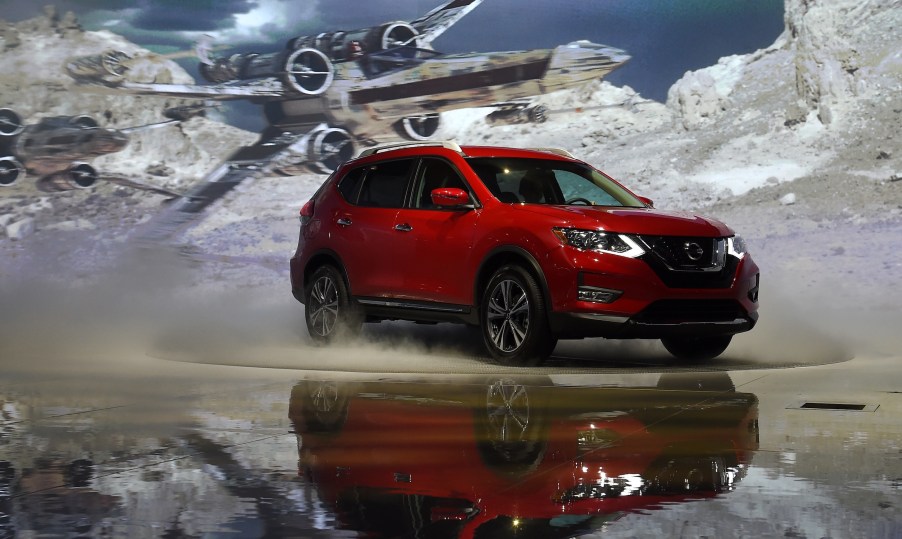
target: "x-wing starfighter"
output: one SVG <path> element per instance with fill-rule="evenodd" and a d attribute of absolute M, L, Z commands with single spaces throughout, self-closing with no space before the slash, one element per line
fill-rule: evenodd
<path fill-rule="evenodd" d="M 450 0 L 412 21 L 395 21 L 352 31 L 335 31 L 292 38 L 279 51 L 215 57 L 209 40 L 201 40 L 196 49 L 200 73 L 210 84 L 164 84 L 137 80 L 140 63 L 154 59 L 115 51 L 68 60 L 66 71 L 78 82 L 99 91 L 217 101 L 248 100 L 261 105 L 268 124 L 256 143 L 238 149 L 185 196 L 171 204 L 135 235 L 138 242 L 155 244 L 169 241 L 185 230 L 205 208 L 246 180 L 274 173 L 291 175 L 310 170 L 327 173 L 358 153 L 356 148 L 401 138 L 420 142 L 437 135 L 442 112 L 465 108 L 495 107 L 489 118 L 493 125 L 545 121 L 545 108 L 532 102 L 535 96 L 597 80 L 630 59 L 622 50 L 581 40 L 545 50 L 457 54 L 443 54 L 432 49 L 432 42 L 484 0 Z"/>
<path fill-rule="evenodd" d="M 36 186 L 41 192 L 54 192 L 90 188 L 100 179 L 138 189 L 151 191 L 170 196 L 181 196 L 177 193 L 132 180 L 110 176 L 101 176 L 88 161 L 94 158 L 122 150 L 129 143 L 129 135 L 136 131 L 173 124 L 205 112 L 203 107 L 186 106 L 168 109 L 163 113 L 168 119 L 160 122 L 122 129 L 103 128 L 91 117 L 86 115 L 45 117 L 32 124 L 26 124 L 16 112 L 8 108 L 0 108 L 0 187 L 9 187 L 21 181 L 29 174 L 36 176 Z"/>
<path fill-rule="evenodd" d="M 291 135 L 296 163 L 326 172 L 355 154 L 355 145 L 370 145 L 402 137 L 411 140 L 428 140 L 438 131 L 441 112 L 470 107 L 497 107 L 492 123 L 544 122 L 543 109 L 529 103 L 535 96 L 597 80 L 630 59 L 623 50 L 579 40 L 547 50 L 454 54 L 443 54 L 432 49 L 433 41 L 483 0 L 451 0 L 412 22 L 395 21 L 357 30 L 328 32 L 293 38 L 279 51 L 262 54 L 236 54 L 224 57 L 212 57 L 208 40 L 197 44 L 200 74 L 211 84 L 167 84 L 135 82 L 128 72 L 143 59 L 117 51 L 69 60 L 66 70 L 78 81 L 134 94 L 218 100 L 246 99 L 261 104 L 271 129 L 264 136 Z"/>

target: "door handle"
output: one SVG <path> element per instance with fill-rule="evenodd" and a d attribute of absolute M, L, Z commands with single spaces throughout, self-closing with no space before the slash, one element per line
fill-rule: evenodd
<path fill-rule="evenodd" d="M 398 231 L 407 232 L 411 231 L 413 228 L 410 224 L 406 223 L 395 224 L 394 229 Z"/>
<path fill-rule="evenodd" d="M 337 219 L 336 223 L 341 226 L 343 227 L 348 226 L 352 224 L 352 220 L 349 218 L 343 217 L 338 219 Z"/>

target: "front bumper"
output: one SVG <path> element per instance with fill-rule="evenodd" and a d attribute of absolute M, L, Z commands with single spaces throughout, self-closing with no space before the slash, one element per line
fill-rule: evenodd
<path fill-rule="evenodd" d="M 555 268 L 548 274 L 549 289 L 553 291 L 549 319 L 552 332 L 562 338 L 598 337 L 621 338 L 659 338 L 673 336 L 731 335 L 751 330 L 757 322 L 759 269 L 748 254 L 730 260 L 723 272 L 711 275 L 710 279 L 692 277 L 684 280 L 692 287 L 669 286 L 644 260 L 585 252 L 565 248 L 549 254 L 547 267 Z M 577 291 L 585 288 L 615 292 L 608 303 L 583 301 Z"/>
<path fill-rule="evenodd" d="M 643 321 L 638 317 L 627 317 L 588 313 L 551 313 L 550 324 L 553 333 L 561 338 L 598 337 L 625 339 L 633 338 L 654 339 L 677 336 L 700 336 L 731 335 L 751 330 L 757 322 L 758 314 L 754 312 L 731 320 L 669 322 L 653 322 Z"/>

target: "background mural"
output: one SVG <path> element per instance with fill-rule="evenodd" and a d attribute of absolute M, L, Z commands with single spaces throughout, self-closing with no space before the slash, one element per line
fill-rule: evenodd
<path fill-rule="evenodd" d="M 142 61 L 131 67 L 135 82 L 186 87 L 211 85 L 203 80 L 192 47 L 207 38 L 212 56 L 281 51 L 292 37 L 417 19 L 441 4 L 440 0 L 289 2 L 280 0 L 124 3 L 110 0 L 59 1 L 53 9 L 26 0 L 6 0 L 0 15 L 0 369 L 14 387 L 24 365 L 60 406 L 72 406 L 69 397 L 87 398 L 93 409 L 111 410 L 127 397 L 147 401 L 137 418 L 130 407 L 112 417 L 118 430 L 50 449 L 56 461 L 40 464 L 31 445 L 42 445 L 39 435 L 0 461 L 0 515 L 37 515 L 31 528 L 0 519 L 0 536 L 43 525 L 68 532 L 74 523 L 44 518 L 44 508 L 14 509 L 8 492 L 64 482 L 81 489 L 95 464 L 79 459 L 94 450 L 98 463 L 131 447 L 155 447 L 157 429 L 172 430 L 147 420 L 158 415 L 196 428 L 197 417 L 181 418 L 182 402 L 157 399 L 161 386 L 220 403 L 216 380 L 205 379 L 208 365 L 177 364 L 162 374 L 157 363 L 140 361 L 160 346 L 197 348 L 219 361 L 232 354 L 235 365 L 297 367 L 300 356 L 310 365 L 383 366 L 401 371 L 456 343 L 462 333 L 418 332 L 425 337 L 408 347 L 410 326 L 389 326 L 376 342 L 363 342 L 350 353 L 312 349 L 304 338 L 303 313 L 288 290 L 288 256 L 296 249 L 298 211 L 325 178 L 284 155 L 286 161 L 248 169 L 227 189 L 209 198 L 180 196 L 211 185 L 211 174 L 240 149 L 274 139 L 260 139 L 266 125 L 262 104 L 222 102 L 195 95 L 134 95 L 114 85 L 77 82 L 67 69 L 73 58 L 98 57 L 113 49 Z M 458 107 L 443 113 L 435 136 L 463 143 L 564 148 L 654 200 L 657 208 L 694 210 L 724 219 L 743 234 L 762 272 L 761 324 L 733 342 L 726 362 L 739 357 L 754 370 L 783 365 L 820 365 L 872 353 L 876 357 L 897 358 L 902 327 L 902 11 L 897 0 L 486 0 L 431 43 L 448 54 L 550 49 L 583 39 L 625 51 L 632 58 L 600 80 L 535 95 L 529 106 L 543 106 L 545 122 L 492 122 L 486 119 L 495 108 Z M 792 493 L 786 489 L 805 489 L 817 511 L 793 512 L 790 520 L 819 537 L 850 525 L 849 506 L 841 506 L 820 480 L 799 484 L 807 465 L 812 479 L 822 470 L 836 470 L 836 484 L 864 485 L 856 468 L 844 468 L 850 444 L 896 448 L 895 423 L 873 437 L 861 437 L 857 423 L 830 426 L 836 460 L 811 459 L 798 470 L 772 450 L 757 457 L 787 472 L 761 491 L 771 508 L 737 504 L 740 518 L 780 513 Z M 182 514 L 186 503 L 199 533 L 247 510 L 211 494 L 206 506 L 189 495 L 217 482 L 216 474 L 191 473 L 165 491 L 168 474 L 143 474 L 138 482 L 94 482 L 96 490 L 79 490 L 69 504 L 143 523 L 146 507 L 167 517 Z M 233 411 L 203 421 L 225 426 L 230 434 L 262 419 L 248 410 L 264 409 L 275 436 L 288 431 L 285 394 L 236 392 Z M 0 400 L 0 445 L 32 427 L 27 423 L 32 405 L 29 384 Z M 863 462 L 885 485 L 859 491 L 849 503 L 877 510 L 898 490 L 898 481 L 885 472 L 889 456 Z M 275 455 L 260 450 L 260 461 L 278 463 L 276 479 L 295 483 L 298 450 Z M 602 359 L 642 357 L 646 343 L 600 346 Z M 220 448 L 198 437 L 187 445 L 205 447 L 213 462 L 243 479 L 236 462 L 220 458 Z M 89 391 L 66 383 L 90 359 L 99 376 Z M 786 380 L 786 395 L 811 382 L 809 369 Z M 79 415 L 50 426 L 81 436 Z M 789 422 L 773 432 L 798 434 L 811 425 Z M 686 519 L 661 514 L 665 526 L 682 526 Z M 190 218 L 160 221 L 190 207 Z M 875 531 L 892 516 L 861 524 Z M 42 507 L 69 507 L 50 495 Z M 621 529 L 621 537 L 659 528 Z M 127 427 L 141 434 L 129 439 L 119 431 Z M 173 459 L 187 450 L 173 442 Z"/>
<path fill-rule="evenodd" d="M 874 286 L 868 253 L 881 252 L 879 279 L 898 280 L 902 267 L 901 250 L 883 248 L 898 243 L 901 198 L 899 181 L 900 41 L 893 37 L 901 15 L 890 1 L 811 3 L 796 0 L 734 3 L 713 1 L 556 3 L 485 0 L 433 40 L 417 42 L 447 54 L 552 48 L 585 39 L 624 51 L 631 59 L 598 80 L 532 96 L 530 103 L 547 111 L 545 123 L 489 122 L 485 116 L 498 108 L 469 109 L 465 98 L 445 113 L 433 138 L 454 138 L 462 142 L 533 146 L 562 146 L 623 181 L 664 208 L 697 209 L 723 218 L 744 234 L 776 286 L 785 286 L 795 296 L 827 286 L 834 300 L 856 304 L 863 299 L 895 309 L 898 291 Z M 242 99 L 239 106 L 194 94 L 132 95 L 117 86 L 74 80 L 72 58 L 93 58 L 112 50 L 140 60 L 123 79 L 174 87 L 210 87 L 198 72 L 193 46 L 199 39 L 214 59 L 255 50 L 264 55 L 284 50 L 291 37 L 374 27 L 402 19 L 430 32 L 428 14 L 439 2 L 366 2 L 365 7 L 339 2 L 297 4 L 272 0 L 200 3 L 145 2 L 136 7 L 86 0 L 41 7 L 25 2 L 8 3 L 0 29 L 0 106 L 12 110 L 30 131 L 68 117 L 64 130 L 97 126 L 127 134 L 127 144 L 75 151 L 65 162 L 86 163 L 100 181 L 83 190 L 86 167 L 42 170 L 6 147 L 4 152 L 30 169 L 26 179 L 0 190 L 0 238 L 6 286 L 21 280 L 47 280 L 65 285 L 102 281 L 102 271 L 121 265 L 123 248 L 168 209 L 190 206 L 196 211 L 168 242 L 190 248 L 191 256 L 217 268 L 187 281 L 229 281 L 237 271 L 243 284 L 284 286 L 286 261 L 296 242 L 294 215 L 324 177 L 289 165 L 306 160 L 295 152 L 265 170 L 253 170 L 235 181 L 238 191 L 184 199 L 173 196 L 202 186 L 217 165 L 243 147 L 265 142 L 263 106 Z M 35 188 L 51 175 L 53 190 L 76 188 L 49 194 Z M 220 263 L 223 256 L 250 263 L 249 268 Z M 383 140 L 399 136 L 389 128 Z M 359 136 L 355 150 L 368 143 Z"/>
<path fill-rule="evenodd" d="M 902 267 L 899 250 L 882 248 L 897 243 L 900 208 L 899 167 L 900 43 L 894 31 L 901 15 L 890 1 L 811 3 L 796 0 L 734 3 L 717 1 L 554 3 L 486 0 L 430 42 L 421 43 L 447 54 L 550 48 L 585 39 L 624 51 L 632 58 L 605 78 L 530 97 L 547 112 L 545 123 L 489 122 L 484 117 L 494 109 L 469 109 L 464 99 L 442 115 L 435 137 L 467 142 L 529 146 L 561 146 L 619 178 L 663 207 L 702 209 L 736 225 L 777 281 L 800 294 L 822 285 L 852 304 L 867 296 L 879 305 L 895 306 L 898 292 L 872 287 L 868 253 L 883 251 L 881 277 L 897 278 Z M 259 104 L 212 103 L 202 94 L 131 95 L 115 85 L 86 84 L 71 77 L 72 58 L 98 58 L 110 49 L 143 60 L 124 78 L 171 87 L 207 87 L 191 47 L 200 39 L 214 59 L 255 50 L 264 55 L 283 50 L 291 37 L 380 25 L 401 19 L 427 28 L 432 2 L 312 3 L 297 4 L 272 0 L 205 3 L 144 2 L 136 7 L 86 0 L 41 7 L 25 2 L 8 2 L 0 29 L 0 106 L 14 112 L 24 133 L 41 131 L 45 144 L 104 128 L 125 134 L 128 142 L 68 152 L 65 167 L 39 167 L 35 152 L 16 153 L 8 141 L 4 149 L 6 179 L 20 167 L 28 177 L 0 191 L 0 242 L 8 284 L 19 279 L 46 279 L 64 284 L 95 281 L 101 268 L 117 267 L 125 239 L 165 210 L 174 193 L 189 193 L 238 148 L 254 144 L 265 121 Z M 171 240 L 191 247 L 195 256 L 234 256 L 274 270 L 252 271 L 245 284 L 283 283 L 286 258 L 295 246 L 293 215 L 324 177 L 285 165 L 279 178 L 269 168 L 240 178 L 241 191 L 195 204 L 197 217 Z M 63 129 L 56 139 L 46 132 Z"/>
<path fill-rule="evenodd" d="M 668 88 L 687 71 L 712 65 L 724 55 L 747 53 L 770 45 L 783 29 L 783 0 L 765 0 L 753 2 L 729 2 L 706 0 L 628 2 L 617 0 L 590 3 L 568 0 L 561 2 L 525 2 L 513 0 L 495 0 L 485 2 L 435 42 L 435 49 L 449 53 L 547 48 L 579 39 L 608 44 L 628 51 L 633 57 L 631 63 L 608 78 L 614 85 L 629 85 L 647 98 L 665 101 Z M 54 3 L 58 13 L 74 12 L 85 30 L 110 30 L 161 55 L 191 49 L 195 40 L 203 34 L 212 35 L 218 44 L 240 52 L 266 52 L 298 35 L 315 34 L 325 31 L 362 28 L 389 21 L 414 19 L 442 3 L 428 0 L 380 1 L 362 3 L 350 1 L 292 2 L 281 0 L 218 2 L 147 2 L 137 7 L 120 2 L 83 0 Z M 42 14 L 41 3 L 12 2 L 3 15 L 9 21 L 20 21 Z M 197 64 L 192 58 L 176 60 L 191 73 Z"/>

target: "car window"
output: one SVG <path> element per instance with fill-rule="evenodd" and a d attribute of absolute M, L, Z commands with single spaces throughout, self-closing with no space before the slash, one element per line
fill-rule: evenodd
<path fill-rule="evenodd" d="M 571 203 L 574 201 L 590 200 L 594 205 L 613 206 L 623 205 L 609 193 L 603 190 L 599 190 L 595 184 L 591 182 L 587 182 L 585 178 L 571 172 L 562 170 L 555 173 L 555 175 L 562 194 L 564 203 Z"/>
<path fill-rule="evenodd" d="M 430 209 L 438 208 L 432 203 L 431 192 L 436 188 L 458 188 L 470 192 L 454 166 L 444 160 L 427 158 L 422 161 L 415 186 L 413 201 L 413 208 Z"/>
<path fill-rule="evenodd" d="M 644 207 L 643 203 L 628 191 L 605 175 L 586 164 L 568 161 L 525 158 L 508 158 L 480 157 L 467 160 L 473 170 L 497 199 L 507 203 L 552 204 L 556 205 L 571 204 L 610 206 Z"/>
<path fill-rule="evenodd" d="M 361 167 L 350 171 L 339 181 L 337 188 L 346 201 L 353 203 L 357 203 L 356 202 L 361 180 L 364 176 L 365 168 Z"/>
<path fill-rule="evenodd" d="M 363 206 L 398 208 L 402 208 L 411 166 L 414 162 L 413 158 L 401 160 L 389 161 L 366 167 L 366 174 L 361 187 L 357 203 Z"/>
<path fill-rule="evenodd" d="M 503 202 L 514 203 L 522 201 L 517 193 L 519 189 L 519 184 L 525 171 L 523 170 L 512 170 L 500 162 L 494 159 L 472 159 L 468 161 L 473 170 L 480 178 L 493 195 Z"/>

